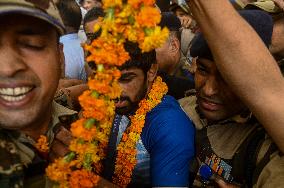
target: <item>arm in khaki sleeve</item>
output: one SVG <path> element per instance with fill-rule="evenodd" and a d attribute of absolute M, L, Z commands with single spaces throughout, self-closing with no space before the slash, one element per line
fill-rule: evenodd
<path fill-rule="evenodd" d="M 281 151 L 284 152 L 284 80 L 278 67 L 275 61 L 260 39 L 254 31 L 238 14 L 228 0 L 189 0 L 189 5 L 208 43 L 219 70 L 223 77 L 236 93 L 250 109 L 262 124 L 278 146 Z"/>

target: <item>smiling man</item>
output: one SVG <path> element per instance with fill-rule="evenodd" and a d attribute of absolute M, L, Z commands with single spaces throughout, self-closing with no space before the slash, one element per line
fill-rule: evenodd
<path fill-rule="evenodd" d="M 191 52 L 192 57 L 198 57 L 197 62 L 197 69 L 195 75 L 195 83 L 196 95 L 190 96 L 179 101 L 187 113 L 192 119 L 196 127 L 196 156 L 199 169 L 195 169 L 198 174 L 193 185 L 197 187 L 217 186 L 216 183 L 222 188 L 229 187 L 233 188 L 240 187 L 281 187 L 283 184 L 284 171 L 283 164 L 283 156 L 265 130 L 251 113 L 246 105 L 242 102 L 233 89 L 220 74 L 214 58 L 208 45 L 203 36 L 200 32 L 193 41 Z M 271 16 L 261 11 L 239 11 L 239 14 L 246 20 L 257 33 L 267 47 L 270 45 L 272 36 L 273 26 L 273 22 Z"/>
<path fill-rule="evenodd" d="M 171 96 L 165 95 L 157 106 L 147 113 L 144 126 L 139 140 L 136 145 L 137 155 L 136 154 L 137 163 L 133 171 L 130 187 L 186 187 L 190 185 L 190 181 L 189 168 L 189 164 L 194 155 L 194 129 L 191 121 L 186 115 L 180 107 L 177 101 Z M 136 44 L 128 43 L 125 46 L 130 55 L 131 59 L 121 67 L 121 76 L 119 83 L 122 89 L 122 93 L 120 98 L 116 103 L 116 114 L 109 143 L 107 158 L 104 167 L 104 172 L 103 177 L 112 180 L 117 150 L 117 145 L 121 142 L 122 134 L 131 124 L 129 116 L 134 114 L 138 108 L 138 103 L 148 95 L 156 78 L 158 66 L 156 62 L 155 50 L 143 54 Z"/>
<path fill-rule="evenodd" d="M 0 144 L 0 187 L 37 187 L 44 186 L 45 181 L 44 178 L 45 168 L 50 159 L 58 155 L 62 155 L 67 151 L 64 144 L 58 140 L 58 135 L 59 125 L 65 124 L 68 125 L 73 118 L 76 112 L 67 109 L 53 102 L 54 95 L 57 88 L 61 72 L 62 47 L 59 41 L 59 36 L 64 33 L 64 27 L 58 12 L 52 1 L 12 0 L 1 0 L 0 3 L 0 75 Z M 46 143 L 49 144 L 49 150 L 42 150 L 37 142 L 41 135 L 44 135 L 47 139 Z"/>

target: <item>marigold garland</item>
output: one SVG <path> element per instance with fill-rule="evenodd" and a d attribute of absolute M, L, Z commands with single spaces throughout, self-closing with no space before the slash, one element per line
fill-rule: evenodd
<path fill-rule="evenodd" d="M 47 153 L 49 150 L 49 146 L 47 137 L 43 135 L 40 135 L 39 139 L 38 139 L 36 144 L 35 145 L 36 149 L 41 152 L 43 153 Z"/>
<path fill-rule="evenodd" d="M 70 152 L 67 156 L 57 159 L 54 163 L 50 164 L 46 170 L 47 176 L 58 185 L 62 188 L 69 187 L 95 187 L 98 183 L 100 177 L 95 174 L 100 174 L 102 170 L 102 161 L 105 157 L 113 119 L 115 112 L 114 99 L 119 98 L 121 94 L 121 90 L 118 83 L 120 76 L 120 72 L 116 67 L 122 65 L 131 58 L 124 48 L 124 43 L 127 41 L 138 43 L 143 53 L 147 52 L 161 46 L 167 40 L 169 32 L 168 28 L 161 28 L 157 25 L 161 18 L 159 11 L 154 7 L 155 0 L 102 0 L 105 16 L 94 28 L 94 31 L 102 31 L 100 37 L 84 47 L 90 54 L 86 59 L 87 62 L 93 62 L 97 65 L 94 73 L 88 80 L 89 90 L 86 91 L 78 98 L 83 110 L 83 117 L 71 125 L 71 132 L 74 137 L 69 147 Z M 167 89 L 161 78 L 157 78 L 147 98 L 140 102 L 140 107 L 131 119 L 132 124 L 123 135 L 122 140 L 118 147 L 118 154 L 113 181 L 120 186 L 124 187 L 130 182 L 133 169 L 136 163 L 136 142 L 139 140 L 145 120 L 145 115 L 160 102 Z"/>
<path fill-rule="evenodd" d="M 129 184 L 131 180 L 132 172 L 137 162 L 136 157 L 137 152 L 136 147 L 137 142 L 140 138 L 140 135 L 144 126 L 146 114 L 149 112 L 161 102 L 163 96 L 167 93 L 168 89 L 166 84 L 162 81 L 161 77 L 157 77 L 153 85 L 149 94 L 148 95 L 147 99 L 143 99 L 139 104 L 139 107 L 134 116 L 130 117 L 131 121 L 131 125 L 126 130 L 123 134 L 121 141 L 117 148 L 117 155 L 115 169 L 114 173 L 113 182 L 121 187 L 125 187 Z"/>

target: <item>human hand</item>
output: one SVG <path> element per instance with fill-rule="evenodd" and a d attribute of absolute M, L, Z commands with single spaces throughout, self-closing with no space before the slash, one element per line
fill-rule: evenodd
<path fill-rule="evenodd" d="M 66 79 L 60 79 L 59 82 L 58 89 L 65 88 L 81 84 L 83 84 L 83 81 L 82 80 L 74 79 L 68 79 L 64 78 Z"/>
<path fill-rule="evenodd" d="M 68 147 L 69 147 L 72 137 L 72 136 L 71 132 L 67 130 L 67 129 L 62 126 L 60 127 L 59 127 L 55 134 L 55 137 L 51 145 L 50 150 L 49 157 L 51 161 L 54 161 L 56 158 L 65 156 L 69 151 Z"/>
<path fill-rule="evenodd" d="M 182 16 L 184 17 L 179 17 L 181 24 L 183 28 L 190 28 L 192 21 L 192 19 L 191 18 L 187 16 Z"/>

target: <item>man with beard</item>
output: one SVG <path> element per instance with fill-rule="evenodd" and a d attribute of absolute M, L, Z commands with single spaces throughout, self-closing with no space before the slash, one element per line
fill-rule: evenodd
<path fill-rule="evenodd" d="M 186 115 L 180 107 L 177 101 L 172 97 L 166 95 L 162 99 L 161 103 L 146 114 L 145 124 L 136 147 L 137 153 L 136 157 L 137 163 L 133 171 L 131 185 L 133 187 L 148 187 L 152 186 L 157 187 L 165 186 L 178 187 L 184 187 L 189 186 L 189 163 L 194 155 L 194 129 L 191 121 Z M 139 102 L 146 97 L 149 92 L 156 77 L 158 67 L 154 50 L 143 54 L 136 44 L 128 43 L 125 46 L 130 55 L 131 59 L 124 64 L 120 69 L 122 74 L 119 83 L 122 89 L 122 94 L 120 98 L 116 103 L 116 115 L 110 137 L 108 151 L 104 168 L 103 177 L 110 180 L 113 175 L 117 149 L 117 147 L 126 128 L 131 125 L 128 117 L 137 111 Z"/>
<path fill-rule="evenodd" d="M 246 106 L 228 85 L 221 75 L 216 65 L 215 60 L 202 34 L 198 34 L 194 40 L 191 50 L 192 56 L 197 57 L 197 69 L 195 75 L 196 96 L 191 96 L 180 101 L 186 112 L 192 119 L 197 129 L 196 136 L 196 157 L 199 165 L 198 175 L 193 185 L 199 187 L 216 186 L 216 182 L 221 187 L 281 187 L 283 183 L 284 172 L 283 163 L 284 165 L 283 156 L 279 151 L 273 141 L 268 135 L 264 129 L 252 115 Z M 261 11 L 255 10 L 240 11 L 240 15 L 245 19 L 258 34 L 267 47 L 270 45 L 272 36 L 273 24 L 271 16 Z"/>

